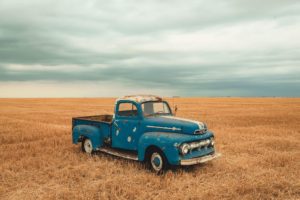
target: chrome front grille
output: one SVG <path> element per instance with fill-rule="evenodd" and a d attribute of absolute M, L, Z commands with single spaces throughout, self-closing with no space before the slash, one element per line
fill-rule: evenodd
<path fill-rule="evenodd" d="M 207 139 L 203 140 L 190 143 L 189 142 L 190 148 L 191 150 L 198 149 L 198 150 L 210 147 L 212 146 L 211 141 L 212 141 L 210 137 L 209 139 Z"/>

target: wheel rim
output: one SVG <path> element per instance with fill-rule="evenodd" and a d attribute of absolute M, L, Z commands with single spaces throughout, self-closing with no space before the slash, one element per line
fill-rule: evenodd
<path fill-rule="evenodd" d="M 84 149 L 86 153 L 92 153 L 93 148 L 92 145 L 91 140 L 89 139 L 85 139 L 84 144 Z"/>
<path fill-rule="evenodd" d="M 151 157 L 151 162 L 152 168 L 156 171 L 160 171 L 162 168 L 163 164 L 163 160 L 160 154 L 156 152 L 152 154 Z"/>

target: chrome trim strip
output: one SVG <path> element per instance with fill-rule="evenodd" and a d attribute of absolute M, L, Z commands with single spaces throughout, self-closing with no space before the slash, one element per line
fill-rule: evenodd
<path fill-rule="evenodd" d="M 176 131 L 175 130 L 181 131 L 181 128 L 172 127 L 168 127 L 154 126 L 149 125 L 145 127 L 150 128 L 152 128 L 163 129 Z"/>
<path fill-rule="evenodd" d="M 186 166 L 187 165 L 192 165 L 202 163 L 204 163 L 208 161 L 212 160 L 221 156 L 221 154 L 219 153 L 214 153 L 216 154 L 200 157 L 190 159 L 182 160 L 180 161 L 180 165 Z"/>

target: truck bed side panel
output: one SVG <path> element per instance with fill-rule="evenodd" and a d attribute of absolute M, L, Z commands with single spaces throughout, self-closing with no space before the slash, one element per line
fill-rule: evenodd
<path fill-rule="evenodd" d="M 95 121 L 84 118 L 74 118 L 72 119 L 72 123 L 73 131 L 72 129 L 73 135 L 73 143 L 78 144 L 76 143 L 80 142 L 82 137 L 87 137 L 91 139 L 93 144 L 93 148 L 97 148 L 102 146 L 104 140 L 110 137 L 111 129 L 111 123 L 99 121 Z"/>
<path fill-rule="evenodd" d="M 88 138 L 91 140 L 93 148 L 93 150 L 97 150 L 96 149 L 101 147 L 103 143 L 103 138 L 99 129 L 96 127 L 88 125 L 77 125 L 73 130 L 73 143 L 77 144 L 76 143 L 83 138 Z"/>
<path fill-rule="evenodd" d="M 78 125 L 87 125 L 94 126 L 99 128 L 101 133 L 104 138 L 106 138 L 110 137 L 112 121 L 111 119 L 110 122 L 106 121 L 96 121 L 96 119 L 97 117 L 101 117 L 103 116 L 92 116 L 90 117 L 85 117 L 73 118 L 72 121 L 72 126 L 73 128 Z M 109 116 L 109 117 L 113 115 L 102 115 L 106 117 Z M 92 119 L 94 120 L 89 120 Z"/>

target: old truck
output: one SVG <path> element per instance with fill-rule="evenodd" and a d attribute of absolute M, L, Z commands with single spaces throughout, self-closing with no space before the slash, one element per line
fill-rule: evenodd
<path fill-rule="evenodd" d="M 115 114 L 111 115 L 104 115 L 77 117 L 72 119 L 72 140 L 74 144 L 81 143 L 82 151 L 90 154 L 95 151 L 99 151 L 128 159 L 146 162 L 152 170 L 158 173 L 162 172 L 171 165 L 192 165 L 209 161 L 220 156 L 215 149 L 214 133 L 208 129 L 205 123 L 177 117 L 174 115 L 168 103 L 159 97 L 151 95 L 136 95 L 134 96 L 127 96 L 117 99 L 115 103 Z"/>

